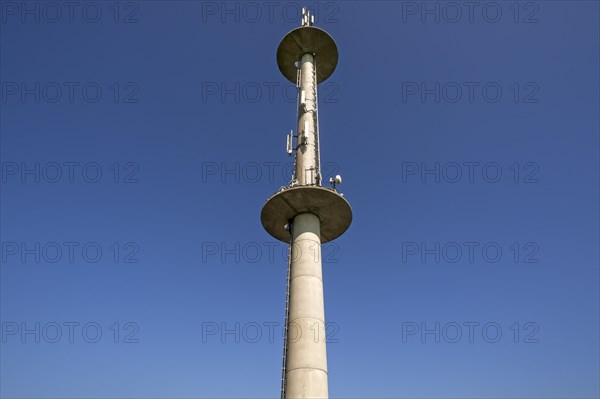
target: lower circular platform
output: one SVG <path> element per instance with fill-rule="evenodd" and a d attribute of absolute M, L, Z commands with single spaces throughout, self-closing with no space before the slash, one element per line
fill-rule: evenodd
<path fill-rule="evenodd" d="M 285 77 L 296 85 L 297 75 L 297 70 L 295 63 L 301 59 L 304 54 L 309 53 L 316 54 L 316 64 L 317 84 L 325 81 L 333 72 L 337 66 L 338 58 L 338 52 L 336 44 L 332 37 L 325 31 L 319 28 L 312 26 L 304 26 L 293 30 L 284 37 L 279 45 L 277 52 L 277 62 L 280 70 Z"/>
<path fill-rule="evenodd" d="M 317 215 L 320 219 L 321 243 L 325 243 L 333 240 L 342 235 L 349 227 L 352 221 L 352 208 L 346 199 L 334 190 L 316 186 L 301 186 L 282 190 L 268 199 L 261 212 L 261 222 L 266 231 L 275 238 L 286 243 L 290 241 L 290 233 L 284 227 L 296 216 L 302 213 L 311 213 Z"/>

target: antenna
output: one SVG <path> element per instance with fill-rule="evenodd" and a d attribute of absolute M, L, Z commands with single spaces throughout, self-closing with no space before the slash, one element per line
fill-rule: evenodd
<path fill-rule="evenodd" d="M 332 184 L 334 190 L 336 189 L 336 185 L 342 184 L 342 178 L 340 175 L 336 175 L 336 176 L 329 179 L 330 184 Z"/>
<path fill-rule="evenodd" d="M 293 151 L 293 130 L 291 130 L 289 134 L 287 136 L 287 143 L 286 150 L 289 156 L 291 156 Z"/>
<path fill-rule="evenodd" d="M 302 10 L 302 15 L 301 24 L 303 27 L 308 26 L 312 26 L 314 23 L 314 17 L 315 16 L 311 15 L 310 11 L 303 7 Z"/>

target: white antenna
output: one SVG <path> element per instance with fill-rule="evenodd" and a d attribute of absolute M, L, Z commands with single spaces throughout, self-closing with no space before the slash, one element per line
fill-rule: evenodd
<path fill-rule="evenodd" d="M 293 151 L 293 129 L 287 136 L 287 146 L 286 150 L 289 156 L 291 156 Z"/>
<path fill-rule="evenodd" d="M 314 23 L 314 17 L 304 6 L 302 9 L 302 16 L 301 23 L 303 27 L 306 26 L 312 26 Z"/>

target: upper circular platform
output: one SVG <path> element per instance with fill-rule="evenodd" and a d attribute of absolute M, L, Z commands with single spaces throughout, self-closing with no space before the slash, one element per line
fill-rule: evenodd
<path fill-rule="evenodd" d="M 348 201 L 334 190 L 315 186 L 301 186 L 280 191 L 268 199 L 261 212 L 261 222 L 266 231 L 275 238 L 286 243 L 290 241 L 290 233 L 284 228 L 296 215 L 303 213 L 311 213 L 317 215 L 320 219 L 320 232 L 321 243 L 332 241 L 344 233 L 349 227 L 352 221 L 352 210 Z"/>
<path fill-rule="evenodd" d="M 301 59 L 302 55 L 309 53 L 316 54 L 317 80 L 317 84 L 325 81 L 334 71 L 337 65 L 338 59 L 338 52 L 336 44 L 332 37 L 324 30 L 311 26 L 303 26 L 291 31 L 284 37 L 279 45 L 277 52 L 277 62 L 280 70 L 285 77 L 296 85 L 297 75 L 297 68 L 295 63 Z"/>

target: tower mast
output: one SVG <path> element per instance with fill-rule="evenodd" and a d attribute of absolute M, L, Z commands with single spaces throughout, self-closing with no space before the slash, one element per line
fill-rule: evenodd
<path fill-rule="evenodd" d="M 288 270 L 283 374 L 282 379 L 282 398 L 328 398 L 326 342 L 321 253 L 321 244 L 334 240 L 347 230 L 352 220 L 352 210 L 346 199 L 333 188 L 321 187 L 322 179 L 320 167 L 317 86 L 331 75 L 335 69 L 338 59 L 337 47 L 331 36 L 323 30 L 313 26 L 314 17 L 304 8 L 301 27 L 294 29 L 283 38 L 277 50 L 278 67 L 284 76 L 298 86 L 298 109 L 297 134 L 288 137 L 288 152 L 295 156 L 294 177 L 290 183 L 268 199 L 261 212 L 261 222 L 266 231 L 278 240 L 290 243 Z M 341 178 L 337 175 L 333 183 L 341 183 Z"/>

